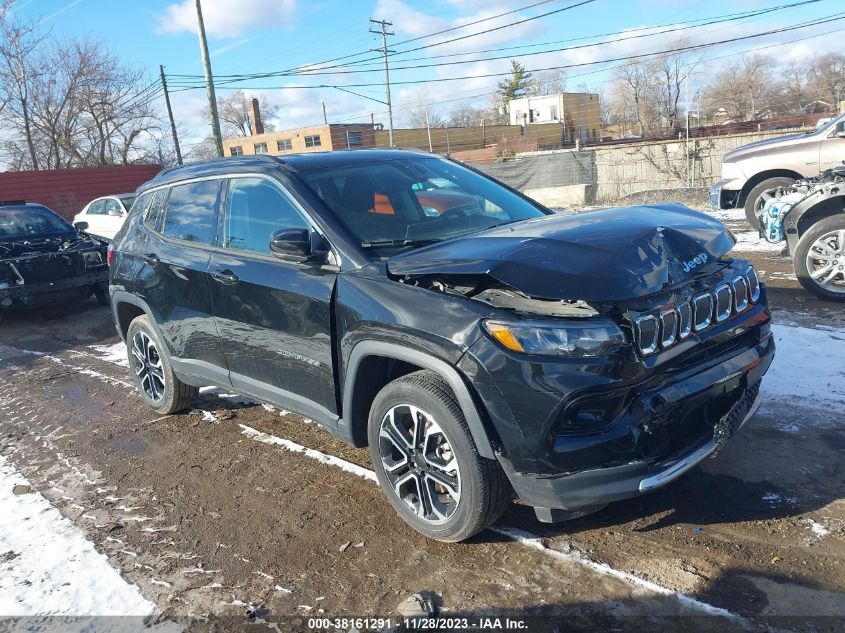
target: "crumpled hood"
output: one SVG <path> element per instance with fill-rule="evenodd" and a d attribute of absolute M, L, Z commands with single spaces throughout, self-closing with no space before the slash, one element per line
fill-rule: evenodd
<path fill-rule="evenodd" d="M 711 262 L 731 249 L 736 242 L 721 222 L 680 205 L 650 205 L 603 210 L 567 216 L 554 215 L 496 228 L 393 256 L 388 261 L 389 273 L 399 276 L 432 275 L 487 275 L 533 298 L 555 300 L 610 301 L 632 299 L 653 294 L 689 278 L 705 263 Z"/>

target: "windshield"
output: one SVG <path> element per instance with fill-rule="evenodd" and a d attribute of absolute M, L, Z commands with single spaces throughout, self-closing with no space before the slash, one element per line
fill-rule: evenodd
<path fill-rule="evenodd" d="M 60 217 L 45 207 L 20 207 L 16 208 L 0 208 L 0 240 L 19 240 L 29 238 L 34 238 L 49 235 L 64 234 L 73 232 L 73 228 Z"/>
<path fill-rule="evenodd" d="M 493 181 L 455 163 L 434 157 L 413 157 L 299 171 L 303 180 L 318 195 L 365 248 L 376 250 L 407 247 L 445 240 L 499 225 L 546 215 L 541 208 Z"/>
<path fill-rule="evenodd" d="M 808 132 L 808 134 L 826 134 L 833 130 L 837 123 L 841 121 L 845 120 L 845 115 L 841 115 L 832 119 L 827 123 L 819 127 L 812 131 Z"/>

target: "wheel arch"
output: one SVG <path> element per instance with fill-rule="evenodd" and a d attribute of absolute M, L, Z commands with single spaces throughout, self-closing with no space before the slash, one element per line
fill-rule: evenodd
<path fill-rule="evenodd" d="M 748 195 L 754 187 L 766 180 L 778 177 L 787 177 L 796 180 L 803 178 L 803 175 L 793 170 L 787 169 L 773 169 L 760 172 L 754 175 L 747 180 L 740 191 L 736 205 L 738 209 L 744 206 Z"/>
<path fill-rule="evenodd" d="M 830 196 L 805 209 L 794 218 L 790 218 L 790 222 L 787 225 L 787 229 L 794 227 L 797 232 L 798 240 L 814 225 L 820 221 L 830 217 L 843 214 L 845 211 L 845 195 L 839 194 Z"/>
<path fill-rule="evenodd" d="M 468 386 L 459 372 L 447 362 L 422 351 L 383 341 L 362 341 L 354 346 L 347 362 L 342 394 L 342 404 L 343 418 L 339 421 L 338 431 L 355 446 L 365 446 L 367 442 L 367 427 L 370 405 L 374 397 L 382 387 L 392 380 L 406 374 L 421 370 L 429 370 L 441 377 L 450 387 L 458 402 L 480 455 L 486 458 L 495 459 L 493 447 L 475 401 Z M 361 379 L 374 375 L 374 380 Z"/>
<path fill-rule="evenodd" d="M 125 291 L 113 291 L 111 297 L 111 304 L 114 321 L 119 337 L 125 342 L 129 326 L 133 320 L 139 316 L 145 315 L 149 317 L 151 323 L 157 334 L 162 341 L 161 333 L 156 320 L 153 315 L 152 311 L 146 302 L 134 295 Z"/>

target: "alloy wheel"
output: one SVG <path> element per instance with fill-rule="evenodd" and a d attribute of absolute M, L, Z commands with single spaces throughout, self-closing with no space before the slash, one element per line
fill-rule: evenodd
<path fill-rule="evenodd" d="M 381 421 L 379 431 L 379 454 L 385 474 L 395 493 L 417 517 L 433 524 L 446 522 L 455 512 L 460 502 L 461 488 L 461 478 L 457 460 L 448 437 L 432 416 L 415 406 L 407 404 L 392 407 Z"/>
<path fill-rule="evenodd" d="M 155 344 L 145 332 L 139 331 L 133 335 L 132 348 L 133 369 L 147 397 L 154 402 L 160 401 L 164 395 L 165 389 L 164 373 L 161 358 Z"/>
<path fill-rule="evenodd" d="M 812 244 L 806 256 L 806 267 L 814 283 L 830 292 L 845 293 L 845 229 L 838 229 L 821 236 Z"/>

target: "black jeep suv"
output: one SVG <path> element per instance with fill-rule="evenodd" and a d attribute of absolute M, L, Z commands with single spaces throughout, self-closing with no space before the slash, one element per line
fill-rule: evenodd
<path fill-rule="evenodd" d="M 759 400 L 759 385 L 775 353 L 764 289 L 749 263 L 726 256 L 735 240 L 721 223 L 679 205 L 611 209 L 572 216 L 556 215 L 513 190 L 460 164 L 424 153 L 395 150 L 362 151 L 230 158 L 165 171 L 141 188 L 124 227 L 114 240 L 110 276 L 113 314 L 142 397 L 156 412 L 170 413 L 191 405 L 201 385 L 218 385 L 307 414 L 350 445 L 368 446 L 379 482 L 400 516 L 424 535 L 446 541 L 464 540 L 498 519 L 514 492 L 546 522 L 577 516 L 666 484 L 718 449 L 753 412 Z"/>

